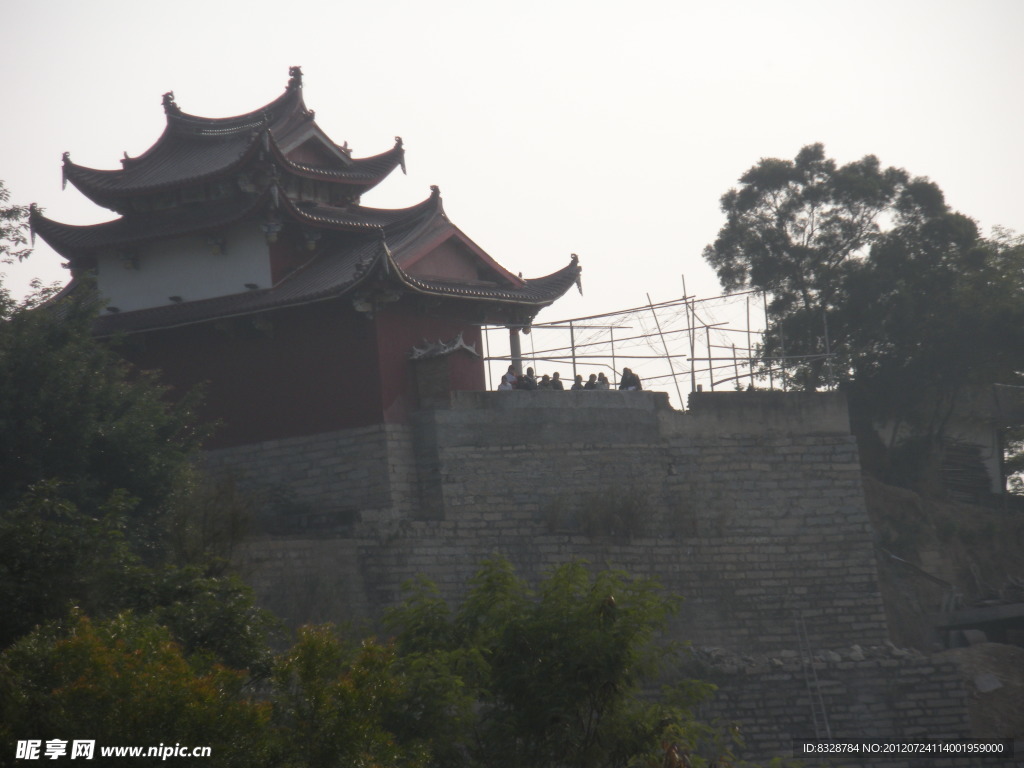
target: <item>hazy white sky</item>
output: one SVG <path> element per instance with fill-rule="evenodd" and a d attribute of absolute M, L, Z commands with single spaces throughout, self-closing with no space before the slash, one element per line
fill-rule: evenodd
<path fill-rule="evenodd" d="M 690 294 L 717 295 L 717 281 L 700 256 L 723 222 L 717 200 L 749 166 L 765 155 L 792 158 L 803 145 L 818 141 L 841 163 L 869 154 L 940 183 L 950 204 L 988 229 L 997 224 L 1024 231 L 1020 180 L 1024 178 L 1024 2 L 1017 0 L 752 1 L 520 2 L 300 2 L 188 0 L 166 3 L 113 0 L 35 0 L 4 5 L 0 69 L 4 84 L 4 118 L 0 123 L 0 173 L 18 203 L 37 202 L 53 219 L 89 224 L 114 217 L 69 188 L 61 192 L 61 152 L 92 168 L 118 168 L 123 151 L 136 156 L 157 140 L 164 123 L 160 95 L 172 89 L 182 110 L 215 118 L 249 111 L 277 97 L 286 86 L 289 64 L 303 66 L 306 102 L 330 136 L 363 157 L 387 150 L 397 134 L 405 140 L 409 176 L 394 175 L 363 202 L 393 208 L 417 203 L 439 184 L 450 218 L 505 266 L 530 278 L 553 272 L 578 252 L 584 269 L 584 297 L 573 292 L 539 319 L 587 315 L 679 296 L 684 273 Z M 33 257 L 6 278 L 16 291 L 32 276 L 63 281 L 58 257 L 40 242 Z"/>

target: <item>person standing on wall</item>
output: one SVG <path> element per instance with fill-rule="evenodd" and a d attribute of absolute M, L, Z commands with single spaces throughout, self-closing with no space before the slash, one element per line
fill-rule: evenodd
<path fill-rule="evenodd" d="M 642 390 L 642 387 L 640 379 L 630 368 L 624 368 L 620 382 L 619 389 L 626 391 L 637 391 Z"/>

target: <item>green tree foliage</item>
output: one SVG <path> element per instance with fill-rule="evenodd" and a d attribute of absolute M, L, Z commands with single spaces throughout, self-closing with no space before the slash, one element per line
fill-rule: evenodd
<path fill-rule="evenodd" d="M 424 740 L 395 733 L 394 724 L 407 697 L 406 680 L 399 670 L 393 647 L 366 640 L 357 645 L 345 643 L 330 626 L 301 628 L 296 644 L 279 659 L 274 676 L 274 722 L 280 737 L 281 766 L 288 768 L 331 768 L 335 766 L 373 766 L 377 768 L 415 768 L 428 765 L 429 750 Z"/>
<path fill-rule="evenodd" d="M 13 754 L 13 745 L 18 739 L 91 739 L 99 746 L 211 746 L 211 758 L 201 761 L 212 766 L 246 766 L 277 765 L 270 761 L 272 743 L 268 733 L 270 705 L 241 696 L 247 675 L 221 666 L 188 659 L 166 630 L 151 619 L 124 614 L 104 622 L 92 622 L 82 614 L 73 614 L 65 626 L 53 625 L 32 633 L 0 654 L 0 742 L 7 758 Z M 131 759 L 137 765 L 195 765 L 197 759 Z"/>
<path fill-rule="evenodd" d="M 203 433 L 196 428 L 187 399 L 173 404 L 153 376 L 134 371 L 108 347 L 94 340 L 90 330 L 98 308 L 91 291 L 81 290 L 43 306 L 34 298 L 18 303 L 5 294 L 0 297 L 0 503 L 11 503 L 39 482 L 59 481 L 62 495 L 85 512 L 104 507 L 117 492 L 131 505 L 127 531 L 134 537 L 155 546 L 152 535 L 175 496 L 188 482 L 187 474 Z"/>
<path fill-rule="evenodd" d="M 1004 237 L 981 239 L 973 222 L 962 215 L 951 213 L 922 225 L 891 231 L 873 247 L 867 260 L 845 284 L 846 303 L 834 313 L 834 322 L 844 336 L 838 348 L 842 369 L 849 372 L 851 395 L 877 420 L 902 425 L 929 441 L 941 441 L 950 417 L 968 394 L 993 383 L 1015 383 L 1024 369 L 1024 250 L 1019 239 Z"/>
<path fill-rule="evenodd" d="M 0 179 L 0 263 L 10 264 L 16 261 L 22 261 L 30 255 L 32 249 L 28 247 L 28 227 L 29 207 L 10 204 L 10 193 L 4 182 Z"/>
<path fill-rule="evenodd" d="M 662 597 L 656 584 L 611 570 L 593 574 L 581 563 L 570 563 L 554 571 L 533 592 L 505 560 L 497 559 L 486 562 L 472 581 L 469 594 L 457 611 L 452 612 L 429 583 L 421 583 L 403 605 L 389 614 L 388 622 L 395 630 L 400 667 L 412 678 L 409 691 L 425 723 L 442 723 L 434 749 L 439 766 L 626 766 L 662 760 L 667 749 L 691 750 L 707 734 L 693 725 L 687 709 L 712 689 L 698 684 L 681 685 L 668 700 L 644 698 L 643 692 L 673 656 L 673 648 L 659 645 L 655 639 L 674 609 L 675 601 Z"/>
<path fill-rule="evenodd" d="M 57 483 L 44 483 L 33 487 L 16 503 L 0 508 L 0 647 L 16 640 L 40 624 L 65 617 L 72 606 L 94 617 L 111 616 L 126 609 L 144 613 L 168 628 L 189 654 L 203 654 L 235 668 L 248 670 L 254 678 L 269 675 L 272 657 L 267 645 L 268 637 L 275 632 L 279 622 L 254 604 L 250 589 L 235 576 L 220 572 L 220 563 L 145 562 L 124 534 L 129 504 L 116 492 L 108 505 L 87 515 L 61 495 Z"/>
<path fill-rule="evenodd" d="M 110 504 L 85 515 L 57 491 L 57 484 L 52 482 L 35 485 L 17 501 L 0 508 L 0 648 L 32 630 L 35 625 L 64 616 L 72 601 L 87 613 L 101 613 L 123 602 L 119 597 L 136 591 L 145 571 L 126 542 L 123 532 L 125 511 L 122 498 L 114 497 Z"/>
<path fill-rule="evenodd" d="M 270 670 L 265 638 L 273 623 L 268 614 L 255 608 L 248 590 L 225 572 L 222 563 L 211 556 L 224 551 L 223 539 L 240 536 L 232 494 L 217 496 L 199 481 L 194 464 L 203 431 L 196 427 L 187 404 L 172 404 L 154 378 L 131 370 L 115 353 L 90 335 L 97 305 L 88 295 L 73 295 L 41 304 L 36 300 L 16 303 L 3 296 L 0 303 L 0 644 L 8 644 L 38 624 L 64 616 L 72 604 L 99 618 L 128 609 L 150 612 L 171 628 L 189 651 L 203 650 L 230 664 L 264 675 Z"/>
<path fill-rule="evenodd" d="M 722 286 L 729 291 L 753 288 L 770 295 L 769 311 L 772 322 L 765 348 L 766 356 L 804 356 L 804 360 L 790 371 L 804 388 L 820 387 L 828 373 L 824 354 L 842 342 L 842 333 L 829 315 L 845 303 L 844 285 L 874 244 L 890 229 L 928 220 L 946 212 L 940 189 L 925 179 L 911 179 L 903 169 L 883 168 L 873 155 L 841 167 L 826 156 L 821 143 L 803 147 L 794 160 L 762 159 L 739 178 L 741 186 L 726 193 L 720 202 L 727 219 L 715 242 L 705 248 L 704 258 L 715 268 Z"/>
<path fill-rule="evenodd" d="M 790 382 L 807 389 L 836 384 L 849 390 L 855 418 L 865 434 L 875 425 L 887 424 L 922 456 L 933 455 L 956 408 L 964 403 L 966 394 L 997 382 L 1017 384 L 1024 365 L 1024 253 L 1021 239 L 1000 231 L 985 240 L 971 219 L 950 210 L 938 185 L 895 168 L 883 168 L 873 155 L 841 167 L 825 156 L 823 146 L 818 144 L 803 148 L 794 160 L 762 159 L 740 178 L 740 186 L 726 193 L 720 202 L 727 221 L 704 254 L 726 290 L 757 289 L 769 296 L 769 323 L 762 352 L 764 366 L 786 374 Z"/>
<path fill-rule="evenodd" d="M 251 589 L 234 574 L 209 575 L 209 568 L 200 564 L 180 567 L 167 566 L 154 570 L 149 580 L 137 582 L 136 591 L 127 602 L 130 608 L 146 612 L 171 631 L 174 637 L 189 655 L 202 655 L 233 668 L 246 671 L 255 679 L 265 679 L 271 672 L 273 655 L 267 643 L 280 630 L 280 622 L 272 615 L 255 604 Z"/>
<path fill-rule="evenodd" d="M 77 611 L 31 632 L 0 654 L 0 744 L 6 748 L 19 739 L 95 739 L 98 746 L 175 744 L 212 746 L 210 765 L 297 768 L 364 766 L 368 768 L 626 767 L 741 765 L 732 754 L 735 740 L 694 722 L 690 709 L 714 688 L 689 680 L 656 697 L 649 687 L 678 655 L 658 638 L 677 601 L 662 597 L 655 583 L 612 571 L 592 573 L 580 562 L 561 566 L 532 591 L 502 559 L 484 563 L 459 609 L 452 611 L 429 582 L 420 580 L 406 601 L 389 615 L 398 636 L 388 642 L 346 640 L 330 626 L 302 628 L 294 645 L 276 658 L 270 684 L 257 693 L 247 683 L 249 675 L 226 667 L 200 646 L 190 650 L 164 625 L 163 615 L 126 612 L 98 622 Z"/>

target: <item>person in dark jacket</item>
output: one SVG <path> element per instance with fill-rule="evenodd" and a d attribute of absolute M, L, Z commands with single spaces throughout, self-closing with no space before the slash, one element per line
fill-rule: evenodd
<path fill-rule="evenodd" d="M 635 391 L 642 390 L 642 386 L 639 377 L 629 368 L 624 368 L 620 382 L 619 389 L 627 391 Z"/>
<path fill-rule="evenodd" d="M 518 378 L 517 389 L 531 391 L 537 390 L 538 384 L 532 367 L 528 367 L 526 373 Z"/>

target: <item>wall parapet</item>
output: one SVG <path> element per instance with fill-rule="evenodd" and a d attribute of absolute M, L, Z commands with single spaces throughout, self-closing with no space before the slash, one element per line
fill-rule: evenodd
<path fill-rule="evenodd" d="M 753 391 L 749 392 L 695 392 L 688 396 L 688 413 L 692 422 L 690 428 L 720 434 L 755 434 L 849 435 L 851 431 L 847 401 L 842 392 L 797 392 Z"/>
<path fill-rule="evenodd" d="M 779 392 L 775 391 L 699 392 L 689 394 L 687 412 L 672 409 L 666 392 L 611 391 L 453 392 L 447 407 L 436 409 L 445 413 L 460 413 L 467 423 L 483 423 L 488 419 L 512 418 L 537 421 L 554 419 L 581 427 L 596 422 L 637 423 L 655 425 L 662 435 L 708 434 L 723 435 L 849 435 L 851 430 L 845 394 L 838 392 Z"/>

